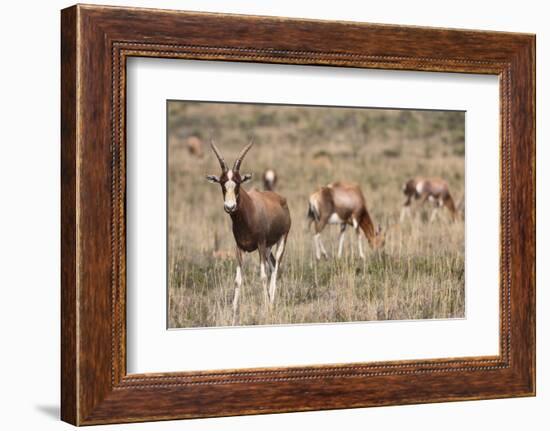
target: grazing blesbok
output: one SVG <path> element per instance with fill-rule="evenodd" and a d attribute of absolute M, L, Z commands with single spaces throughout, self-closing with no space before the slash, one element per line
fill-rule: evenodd
<path fill-rule="evenodd" d="M 278 180 L 278 177 L 275 170 L 270 168 L 264 171 L 262 178 L 263 180 L 264 190 L 270 191 L 274 191 Z"/>
<path fill-rule="evenodd" d="M 252 146 L 252 141 L 239 154 L 231 170 L 229 169 L 214 142 L 212 140 L 211 147 L 219 162 L 222 171 L 220 176 L 208 175 L 207 179 L 211 182 L 220 184 L 223 195 L 225 212 L 230 215 L 232 222 L 232 228 L 236 246 L 235 250 L 237 263 L 233 304 L 233 324 L 235 324 L 238 309 L 240 290 L 242 283 L 242 252 L 259 251 L 260 277 L 262 282 L 266 307 L 273 304 L 275 299 L 277 274 L 282 260 L 291 223 L 290 213 L 285 198 L 274 192 L 252 189 L 247 191 L 240 186 L 251 178 L 250 174 L 241 175 L 240 170 L 241 163 Z M 275 255 L 270 249 L 276 245 Z M 270 281 L 268 286 L 268 269 L 270 273 Z"/>
<path fill-rule="evenodd" d="M 457 212 L 454 201 L 449 190 L 448 183 L 443 179 L 436 177 L 431 178 L 425 177 L 417 177 L 407 181 L 403 186 L 403 192 L 406 198 L 401 211 L 400 220 L 403 221 L 405 217 L 410 216 L 412 200 L 420 200 L 422 204 L 429 200 L 435 205 L 430 218 L 430 222 L 434 221 L 438 215 L 439 210 L 444 206 L 449 210 L 452 221 L 456 220 L 457 216 Z"/>
<path fill-rule="evenodd" d="M 340 224 L 340 230 L 338 250 L 338 259 L 342 255 L 345 231 L 348 225 L 353 226 L 357 235 L 358 249 L 361 258 L 365 258 L 361 241 L 361 230 L 365 235 L 372 249 L 377 249 L 383 246 L 385 238 L 384 234 L 379 227 L 375 230 L 372 220 L 366 207 L 366 201 L 359 185 L 354 183 L 340 182 L 335 182 L 321 188 L 312 194 L 309 199 L 308 217 L 314 224 L 315 231 L 314 239 L 316 258 L 320 259 L 322 254 L 326 259 L 328 255 L 321 239 L 320 234 L 327 224 Z"/>

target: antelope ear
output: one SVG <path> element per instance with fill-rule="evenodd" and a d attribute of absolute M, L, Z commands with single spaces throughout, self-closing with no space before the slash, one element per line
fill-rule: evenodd
<path fill-rule="evenodd" d="M 250 180 L 252 178 L 252 174 L 244 174 L 241 179 L 241 184 L 246 182 Z"/>
<path fill-rule="evenodd" d="M 206 178 L 209 182 L 214 183 L 219 183 L 220 181 L 219 177 L 218 177 L 214 175 L 207 175 Z"/>

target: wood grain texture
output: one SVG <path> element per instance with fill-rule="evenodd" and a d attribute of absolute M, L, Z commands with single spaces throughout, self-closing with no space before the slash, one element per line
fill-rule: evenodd
<path fill-rule="evenodd" d="M 350 23 L 93 6 L 76 6 L 62 11 L 62 419 L 76 425 L 195 417 L 282 412 L 534 395 L 535 386 L 535 200 L 534 87 L 535 39 L 533 35 Z M 300 367 L 127 375 L 125 341 L 126 273 L 125 250 L 126 58 L 140 56 L 210 60 L 494 74 L 500 76 L 501 132 L 501 341 L 500 356 Z"/>
<path fill-rule="evenodd" d="M 77 357 L 77 341 L 76 250 L 76 142 L 76 74 L 77 53 L 76 46 L 76 9 L 72 8 L 62 15 L 61 30 L 61 210 L 61 253 L 62 257 L 61 276 L 62 289 L 61 294 L 61 365 L 61 418 L 68 422 L 73 423 L 77 422 L 77 376 L 78 372 Z"/>

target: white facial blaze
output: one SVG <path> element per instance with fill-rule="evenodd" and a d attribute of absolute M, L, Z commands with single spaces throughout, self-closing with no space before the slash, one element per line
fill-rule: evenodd
<path fill-rule="evenodd" d="M 236 196 L 235 191 L 236 183 L 232 180 L 233 176 L 233 171 L 229 170 L 227 174 L 228 179 L 225 183 L 225 188 L 224 205 L 229 208 L 235 207 L 236 203 Z"/>

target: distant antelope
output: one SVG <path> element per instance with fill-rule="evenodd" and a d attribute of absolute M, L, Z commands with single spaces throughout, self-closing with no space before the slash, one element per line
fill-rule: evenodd
<path fill-rule="evenodd" d="M 236 253 L 237 263 L 233 304 L 233 325 L 236 320 L 240 290 L 242 283 L 242 251 L 251 252 L 259 250 L 260 276 L 262 282 L 266 306 L 274 304 L 277 275 L 285 249 L 287 238 L 291 225 L 290 213 L 285 198 L 271 191 L 246 190 L 240 186 L 251 179 L 251 174 L 240 175 L 240 165 L 253 143 L 251 142 L 241 151 L 234 164 L 232 169 L 228 168 L 213 140 L 210 145 L 218 160 L 222 171 L 221 176 L 208 175 L 207 179 L 211 182 L 220 184 L 224 200 L 224 210 L 231 216 L 233 233 L 236 244 Z M 268 290 L 266 266 L 270 271 L 270 281 Z M 276 245 L 275 256 L 271 252 L 271 248 Z"/>
<path fill-rule="evenodd" d="M 263 174 L 262 179 L 263 177 L 264 190 L 273 191 L 274 191 L 278 180 L 278 177 L 274 169 L 266 169 Z"/>
<path fill-rule="evenodd" d="M 199 138 L 195 136 L 189 136 L 185 141 L 185 145 L 187 148 L 190 154 L 194 155 L 200 158 L 204 157 L 203 146 L 203 141 Z"/>
<path fill-rule="evenodd" d="M 412 199 L 420 200 L 423 205 L 427 200 L 435 204 L 429 222 L 433 222 L 437 217 L 439 209 L 444 206 L 449 210 L 452 220 L 456 220 L 457 212 L 454 201 L 449 191 L 448 183 L 443 179 L 435 177 L 431 178 L 425 177 L 417 177 L 407 181 L 403 186 L 403 192 L 406 196 L 406 200 L 403 205 L 401 212 L 400 220 L 403 221 L 406 216 L 410 216 Z"/>
<path fill-rule="evenodd" d="M 380 227 L 375 230 L 372 220 L 366 207 L 366 201 L 359 185 L 354 183 L 336 182 L 321 188 L 310 196 L 309 201 L 308 217 L 314 224 L 315 231 L 314 239 L 316 258 L 320 259 L 322 254 L 326 259 L 328 256 L 320 237 L 321 232 L 327 224 L 340 224 L 340 230 L 338 252 L 338 258 L 341 258 L 344 242 L 344 236 L 347 225 L 351 225 L 355 230 L 357 237 L 359 254 L 361 258 L 365 258 L 362 245 L 360 232 L 363 231 L 371 247 L 377 249 L 383 246 L 385 239 Z"/>

